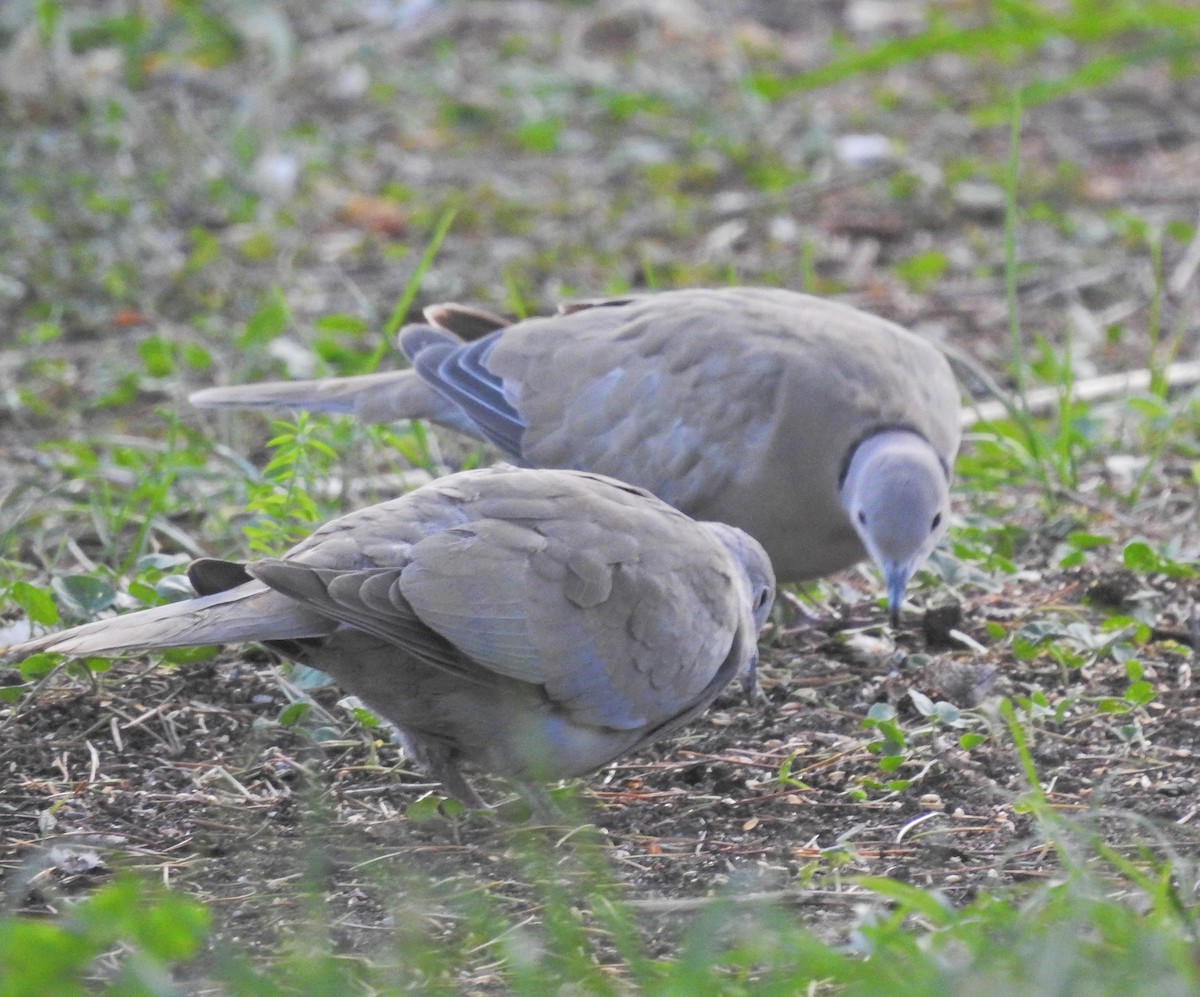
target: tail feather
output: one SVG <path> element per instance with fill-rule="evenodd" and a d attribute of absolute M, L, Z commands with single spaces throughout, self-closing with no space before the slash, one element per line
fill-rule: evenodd
<path fill-rule="evenodd" d="M 422 382 L 412 370 L 402 370 L 349 377 L 287 382 L 268 382 L 246 385 L 209 388 L 193 393 L 189 399 L 193 405 L 203 408 L 288 408 L 330 413 L 350 414 L 363 423 L 379 423 L 410 419 L 423 419 L 475 436 L 480 434 L 456 407 Z"/>
<path fill-rule="evenodd" d="M 448 347 L 452 349 L 464 345 L 464 341 L 452 334 L 431 325 L 412 324 L 402 328 L 396 341 L 405 357 L 415 366 L 417 356 L 429 347 Z"/>
<path fill-rule="evenodd" d="M 335 623 L 258 582 L 251 582 L 224 592 L 93 622 L 0 649 L 0 657 L 15 659 L 43 652 L 51 652 L 74 656 L 104 655 L 132 649 L 153 650 L 192 646 L 315 637 L 331 633 L 336 627 Z"/>
<path fill-rule="evenodd" d="M 193 393 L 189 399 L 195 406 L 207 408 L 291 408 L 331 413 L 352 414 L 364 422 L 426 417 L 425 392 L 420 391 L 420 381 L 409 371 L 377 373 L 353 377 L 295 381 L 265 382 L 247 385 L 209 388 Z"/>

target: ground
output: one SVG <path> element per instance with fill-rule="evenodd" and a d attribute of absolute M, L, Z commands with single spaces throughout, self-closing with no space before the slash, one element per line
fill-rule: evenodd
<path fill-rule="evenodd" d="M 259 416 L 198 414 L 183 399 L 196 387 L 362 362 L 445 212 L 458 211 L 411 307 L 451 298 L 511 312 L 548 310 L 558 298 L 645 287 L 740 282 L 807 287 L 892 318 L 955 350 L 1010 390 L 1015 378 L 1006 300 L 1004 206 L 1012 87 L 1078 69 L 1090 52 L 1063 36 L 1022 55 L 941 55 L 770 99 L 747 81 L 787 77 L 827 61 L 834 28 L 862 47 L 920 28 L 926 4 L 814 3 L 517 3 L 264 5 L 262 17 L 215 26 L 160 23 L 158 40 L 45 54 L 10 16 L 0 83 L 7 130 L 0 292 L 8 349 L 0 359 L 0 522 L 7 586 L 123 562 L 135 544 L 164 555 L 237 554 L 237 510 L 248 486 L 220 480 L 266 460 L 269 429 Z M 916 586 L 899 631 L 888 628 L 872 572 L 859 568 L 805 593 L 763 636 L 762 701 L 748 704 L 736 689 L 679 736 L 581 781 L 578 803 L 623 895 L 668 948 L 675 929 L 722 889 L 777 897 L 829 938 L 845 938 L 863 900 L 850 874 L 880 874 L 938 889 L 954 903 L 1001 884 L 1058 876 L 1060 858 L 1026 807 L 1031 764 L 1050 804 L 1080 834 L 1194 858 L 1200 715 L 1191 682 L 1200 636 L 1192 565 L 1200 548 L 1194 387 L 1154 415 L 1120 400 L 1073 411 L 1069 432 L 1047 431 L 1052 482 L 1014 473 L 987 428 L 967 437 L 952 542 Z M 336 951 L 376 956 L 409 909 L 424 910 L 421 932 L 454 932 L 453 895 L 490 894 L 515 925 L 536 917 L 543 899 L 527 887 L 529 854 L 573 832 L 525 829 L 509 789 L 483 780 L 502 817 L 440 815 L 421 801 L 436 793 L 380 730 L 355 723 L 330 687 L 295 728 L 275 722 L 298 690 L 263 650 L 232 648 L 199 663 L 170 666 L 134 656 L 97 675 L 60 668 L 0 709 L 0 869 L 10 910 L 44 914 L 131 865 L 212 903 L 215 942 L 266 952 L 308 939 L 316 895 Z M 1015 293 L 1031 374 L 1053 384 L 1197 355 L 1195 206 L 1200 195 L 1200 80 L 1188 65 L 1134 59 L 1109 81 L 1022 111 Z M 339 439 L 363 450 L 339 463 L 331 503 L 353 504 L 385 493 L 404 460 L 376 438 L 343 427 Z M 138 521 L 136 452 L 181 448 L 215 440 L 199 465 L 177 473 L 154 521 Z M 501 986 L 486 953 L 460 971 L 463 990 L 486 992 Z M 1023 759 L 999 704 L 1007 698 L 1032 743 Z M 967 395 L 987 398 L 981 378 L 962 368 Z M 469 452 L 443 439 L 445 465 Z M 196 54 L 224 42 L 236 57 Z M 3 618 L 21 625 L 15 596 Z"/>

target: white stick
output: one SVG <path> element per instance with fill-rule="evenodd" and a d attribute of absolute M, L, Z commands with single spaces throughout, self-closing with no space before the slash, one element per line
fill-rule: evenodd
<path fill-rule="evenodd" d="M 1104 375 L 1078 382 L 1070 387 L 1070 398 L 1077 401 L 1091 402 L 1145 391 L 1151 383 L 1152 372 L 1146 368 L 1135 371 Z M 963 426 L 970 427 L 980 422 L 1003 420 L 1008 417 L 1008 407 L 998 398 L 975 403 L 963 413 Z M 1187 361 L 1171 364 L 1161 373 L 1167 386 L 1174 389 L 1185 388 L 1200 382 L 1200 361 Z M 1062 402 L 1063 390 L 1057 387 L 1036 388 L 1027 393 L 1025 406 L 1031 415 L 1044 415 L 1054 411 Z M 1014 398 L 1013 405 L 1020 405 Z"/>

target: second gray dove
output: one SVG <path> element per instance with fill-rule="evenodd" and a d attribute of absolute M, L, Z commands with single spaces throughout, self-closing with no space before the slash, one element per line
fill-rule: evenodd
<path fill-rule="evenodd" d="M 949 477 L 960 439 L 960 395 L 949 363 L 933 345 L 895 324 L 846 305 L 786 290 L 746 287 L 686 290 L 565 304 L 559 315 L 506 324 L 504 319 L 452 304 L 426 309 L 427 322 L 402 329 L 399 343 L 415 369 L 360 377 L 208 389 L 191 396 L 197 406 L 261 407 L 284 406 L 354 414 L 365 422 L 421 418 L 491 441 L 519 464 L 596 471 L 645 488 L 692 516 L 737 525 L 763 543 L 782 582 L 810 579 L 847 567 L 870 555 L 882 570 L 894 621 L 909 579 L 938 543 L 949 524 Z"/>
<path fill-rule="evenodd" d="M 705 709 L 732 678 L 753 676 L 757 636 L 774 596 L 774 577 L 766 554 L 755 540 L 731 526 L 696 522 L 640 489 L 598 475 L 505 466 L 447 476 L 401 497 L 333 520 L 281 557 L 244 564 L 210 559 L 194 562 L 188 572 L 199 598 L 97 621 L 5 649 L 5 656 L 50 652 L 80 656 L 255 640 L 329 675 L 400 729 L 411 752 L 452 794 L 471 806 L 484 806 L 459 769 L 464 762 L 504 776 L 518 784 L 543 815 L 536 783 L 584 774 L 677 728 Z"/>

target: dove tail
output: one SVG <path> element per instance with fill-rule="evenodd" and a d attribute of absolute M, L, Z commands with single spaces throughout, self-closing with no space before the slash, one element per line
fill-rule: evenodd
<path fill-rule="evenodd" d="M 193 393 L 189 399 L 193 405 L 203 408 L 239 408 L 256 409 L 287 408 L 319 412 L 349 414 L 364 423 L 380 423 L 411 419 L 423 419 L 477 437 L 481 433 L 458 408 L 427 385 L 411 369 L 350 377 L 288 382 L 268 382 L 246 385 L 209 388 Z"/>
<path fill-rule="evenodd" d="M 191 403 L 201 408 L 288 408 L 330 413 L 351 414 L 364 423 L 384 422 L 414 418 L 435 419 L 441 405 L 436 394 L 429 389 L 410 371 L 396 371 L 350 377 L 286 382 L 269 382 L 238 386 L 215 387 L 198 391 L 190 396 Z"/>
<path fill-rule="evenodd" d="M 51 652 L 74 656 L 104 655 L 132 649 L 157 650 L 180 647 L 312 637 L 332 632 L 336 624 L 307 610 L 297 603 L 257 582 L 251 582 L 228 591 L 93 622 L 0 649 L 0 657 L 17 658 L 43 652 Z"/>

